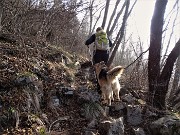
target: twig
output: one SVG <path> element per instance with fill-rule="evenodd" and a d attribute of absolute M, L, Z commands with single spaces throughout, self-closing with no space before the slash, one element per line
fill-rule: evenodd
<path fill-rule="evenodd" d="M 64 116 L 66 117 L 61 117 L 57 120 L 54 121 L 50 126 L 48 132 L 49 130 L 49 134 L 50 133 L 52 126 L 56 123 L 60 121 L 68 120 L 70 117 L 68 116 Z"/>

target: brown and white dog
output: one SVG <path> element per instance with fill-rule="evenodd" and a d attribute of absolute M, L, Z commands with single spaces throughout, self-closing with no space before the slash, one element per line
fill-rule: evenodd
<path fill-rule="evenodd" d="M 118 79 L 120 78 L 122 73 L 123 73 L 124 68 L 121 66 L 117 66 L 111 69 L 108 69 L 104 62 L 103 61 L 94 65 L 98 81 L 98 82 L 100 86 L 100 88 L 102 92 L 102 98 L 106 101 L 104 102 L 109 101 L 107 102 L 110 107 L 111 103 L 111 100 L 114 100 L 113 95 L 114 93 L 116 98 L 119 102 L 120 98 L 119 96 L 120 88 L 120 84 Z"/>

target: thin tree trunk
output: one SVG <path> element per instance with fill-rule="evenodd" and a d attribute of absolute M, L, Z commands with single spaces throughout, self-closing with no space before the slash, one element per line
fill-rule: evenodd
<path fill-rule="evenodd" d="M 179 84 L 180 78 L 180 54 L 178 58 L 179 59 L 177 59 L 175 72 L 174 76 L 173 83 L 170 94 L 170 101 L 169 99 L 170 103 L 174 100 L 174 97 L 178 96 L 176 95 L 175 94 L 178 89 L 179 86 L 180 88 Z"/>
<path fill-rule="evenodd" d="M 95 23 L 92 29 L 92 32 L 94 31 L 98 21 L 99 21 L 99 20 L 101 16 L 101 14 L 103 10 L 103 7 L 100 12 L 98 17 L 97 18 Z M 91 33 L 91 34 L 92 34 L 93 33 Z"/>
<path fill-rule="evenodd" d="M 90 24 L 89 35 L 93 34 L 92 33 L 92 29 L 93 17 L 93 6 L 94 0 L 92 0 L 90 3 L 89 12 L 90 10 Z"/>
<path fill-rule="evenodd" d="M 164 58 L 163 56 L 161 67 L 163 67 L 165 62 L 165 57 L 166 59 L 167 54 L 170 44 L 172 36 L 174 33 L 174 28 L 176 24 L 176 22 L 178 15 L 179 11 L 178 13 L 179 7 L 178 6 L 178 2 L 176 2 L 177 4 L 177 10 L 174 21 L 173 20 L 172 28 L 168 42 L 164 55 Z M 175 8 L 175 7 L 174 6 L 174 8 Z"/>
<path fill-rule="evenodd" d="M 180 76 L 180 56 L 179 56 L 176 64 L 176 68 L 173 82 L 172 91 L 174 90 L 175 92 L 177 90 L 179 86 Z"/>
<path fill-rule="evenodd" d="M 120 2 L 120 0 L 117 0 L 115 6 L 115 7 L 112 14 L 111 15 L 107 28 L 106 32 L 107 30 L 107 34 L 108 34 L 110 27 L 111 24 L 116 12 L 118 6 Z"/>
<path fill-rule="evenodd" d="M 127 1 L 125 1 L 121 9 L 117 15 L 110 30 L 108 31 L 107 32 L 107 33 L 109 36 L 112 35 L 112 34 L 117 23 L 119 19 L 119 18 L 123 11 L 126 5 Z"/>
<path fill-rule="evenodd" d="M 115 56 L 116 52 L 117 51 L 121 41 L 122 41 L 124 34 L 125 26 L 127 19 L 128 15 L 128 11 L 130 3 L 130 0 L 127 0 L 126 7 L 123 19 L 123 22 L 119 32 L 118 31 L 118 35 L 120 35 L 120 36 L 117 42 L 115 48 L 114 46 L 114 50 L 112 50 L 112 53 L 107 63 L 107 66 L 110 66 L 112 63 Z"/>
<path fill-rule="evenodd" d="M 176 60 L 180 54 L 180 38 L 179 41 L 178 41 L 173 49 L 169 55 L 166 61 L 166 63 L 161 74 L 159 79 L 158 80 L 158 84 L 159 84 L 157 88 L 157 91 L 155 91 L 154 100 L 154 104 L 155 102 L 157 106 L 158 104 L 159 109 L 166 109 L 166 95 L 168 91 L 168 87 L 172 72 L 174 64 Z"/>
<path fill-rule="evenodd" d="M 2 31 L 2 21 L 3 9 L 3 5 L 1 0 L 0 3 L 0 36 L 2 33 L 1 34 Z"/>
<path fill-rule="evenodd" d="M 109 7 L 110 0 L 106 0 L 106 5 L 105 9 L 104 16 L 102 24 L 102 28 L 104 29 L 107 18 Z"/>
<path fill-rule="evenodd" d="M 62 0 L 54 0 L 54 4 L 53 7 L 55 8 L 59 8 L 61 6 L 62 2 Z M 46 0 L 46 1 L 47 1 L 48 0 Z"/>

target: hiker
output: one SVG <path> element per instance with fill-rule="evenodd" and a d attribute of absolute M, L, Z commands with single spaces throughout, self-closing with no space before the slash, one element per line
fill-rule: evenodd
<path fill-rule="evenodd" d="M 112 43 L 108 37 L 106 33 L 101 27 L 99 27 L 96 29 L 96 33 L 91 36 L 87 41 L 86 39 L 85 45 L 87 45 L 87 46 L 94 42 L 94 48 L 95 48 L 93 53 L 93 57 L 92 59 L 93 65 L 102 61 L 104 61 L 104 62 L 106 65 L 109 58 L 109 50 L 112 45 Z M 100 85 L 99 84 L 97 80 L 97 90 L 100 95 L 102 93 L 100 89 Z M 98 78 L 96 74 L 96 79 Z"/>
<path fill-rule="evenodd" d="M 109 58 L 109 50 L 112 45 L 112 43 L 110 39 L 108 37 L 106 33 L 101 27 L 99 27 L 96 29 L 96 33 L 91 36 L 87 41 L 86 39 L 85 45 L 87 45 L 87 46 L 94 42 L 95 50 L 94 48 L 93 57 L 93 65 L 102 61 L 106 62 L 105 63 L 106 65 Z"/>

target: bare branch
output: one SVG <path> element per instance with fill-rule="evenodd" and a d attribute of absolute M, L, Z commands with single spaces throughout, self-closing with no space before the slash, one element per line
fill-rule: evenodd
<path fill-rule="evenodd" d="M 162 64 L 161 65 L 163 66 L 165 62 L 165 57 L 166 59 L 165 55 L 166 57 L 170 44 L 170 42 L 174 32 L 174 28 L 175 26 L 176 20 L 178 16 L 179 11 L 178 2 L 175 4 L 177 4 L 177 8 L 176 13 L 172 26 L 172 28 L 168 42 L 165 52 L 164 56 L 162 60 Z"/>
<path fill-rule="evenodd" d="M 136 62 L 141 56 L 149 50 L 149 47 L 148 49 L 140 54 L 132 63 L 125 67 L 125 69 L 126 69 Z"/>

